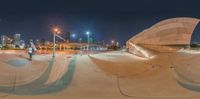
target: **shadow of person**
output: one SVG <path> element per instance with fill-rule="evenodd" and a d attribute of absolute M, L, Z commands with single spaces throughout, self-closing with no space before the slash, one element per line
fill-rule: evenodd
<path fill-rule="evenodd" d="M 28 53 L 27 56 L 25 56 L 22 54 L 18 55 L 16 55 L 17 57 L 25 59 L 30 60 Z"/>

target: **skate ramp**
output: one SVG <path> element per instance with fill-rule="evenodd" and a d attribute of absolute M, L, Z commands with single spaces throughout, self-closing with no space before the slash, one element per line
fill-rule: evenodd
<path fill-rule="evenodd" d="M 28 73 L 29 72 L 31 72 L 26 69 L 27 72 L 26 72 L 21 71 L 25 74 L 23 74 L 24 77 L 19 76 L 19 74 L 13 74 L 14 77 L 7 80 L 11 82 L 9 86 L 6 86 L 0 85 L 0 92 L 11 94 L 24 95 L 31 95 L 48 94 L 58 92 L 62 90 L 67 87 L 70 83 L 73 76 L 75 62 L 74 59 L 68 59 L 64 55 L 60 56 L 57 56 L 55 60 L 54 58 L 46 61 L 43 60 L 42 63 L 46 63 L 46 65 L 39 65 L 38 62 L 34 64 L 34 67 L 45 67 L 45 69 L 43 69 L 43 72 L 40 72 L 40 70 L 35 70 L 34 73 L 36 74 L 40 74 L 36 78 L 30 77 L 34 74 Z M 5 75 L 2 75 L 5 79 Z M 20 71 L 19 69 L 16 71 Z M 30 74 L 32 75 L 30 76 L 29 74 Z M 64 59 L 66 60 L 63 60 Z M 24 83 L 25 82 L 27 83 Z"/>
<path fill-rule="evenodd" d="M 0 86 L 12 87 L 14 83 L 16 87 L 17 86 L 23 85 L 31 82 L 40 77 L 42 73 L 46 70 L 47 67 L 46 62 L 36 60 L 32 61 L 26 60 L 28 59 L 21 58 L 22 56 L 15 55 L 11 54 L 0 54 L 1 59 L 0 62 L 1 67 L 0 68 L 1 69 L 0 76 Z M 42 58 L 41 60 L 43 60 Z"/>
<path fill-rule="evenodd" d="M 183 59 L 188 57 L 183 57 L 183 55 L 179 53 L 160 53 L 156 58 L 148 60 L 141 60 L 130 58 L 128 54 L 124 56 L 124 54 L 123 54 L 119 57 L 115 57 L 115 62 L 111 61 L 108 59 L 104 59 L 102 54 L 96 55 L 91 56 L 91 60 L 103 71 L 108 75 L 112 75 L 118 77 L 118 81 L 119 87 L 122 93 L 123 94 L 130 97 L 153 98 L 157 98 L 161 97 L 170 98 L 183 98 L 200 97 L 200 94 L 194 90 L 187 88 L 180 84 L 178 80 L 176 78 L 172 69 L 172 66 L 176 65 L 180 65 L 179 64 L 175 64 L 177 60 L 175 59 Z M 198 78 L 198 75 L 195 76 Z M 187 73 L 184 75 L 188 75 Z"/>
<path fill-rule="evenodd" d="M 200 92 L 200 66 L 199 68 L 200 62 L 199 64 L 200 57 L 199 59 L 200 54 L 198 53 L 192 53 L 192 56 L 191 53 L 187 53 L 188 51 L 187 52 L 181 51 L 183 52 L 179 52 L 181 53 L 181 57 L 183 58 L 179 59 L 175 59 L 176 63 L 174 63 L 173 68 L 173 73 L 174 73 L 179 84 L 185 88 L 196 91 L 196 92 Z"/>

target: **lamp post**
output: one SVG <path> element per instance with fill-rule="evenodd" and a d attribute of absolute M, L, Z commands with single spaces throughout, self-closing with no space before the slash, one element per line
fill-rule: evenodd
<path fill-rule="evenodd" d="M 111 44 L 114 45 L 115 41 L 113 40 L 112 39 Z"/>
<path fill-rule="evenodd" d="M 70 36 L 74 39 L 72 41 L 76 42 L 76 38 L 75 40 L 76 37 L 76 34 L 74 33 Z"/>
<path fill-rule="evenodd" d="M 54 32 L 53 35 L 53 56 L 51 57 L 55 57 L 55 38 L 57 33 L 60 32 L 58 28 L 54 28 L 53 31 Z"/>
<path fill-rule="evenodd" d="M 89 49 L 90 37 L 90 32 L 86 32 L 87 36 L 88 45 L 87 46 L 87 52 Z"/>
<path fill-rule="evenodd" d="M 76 34 L 73 34 L 71 35 L 73 39 L 74 38 L 76 37 Z"/>

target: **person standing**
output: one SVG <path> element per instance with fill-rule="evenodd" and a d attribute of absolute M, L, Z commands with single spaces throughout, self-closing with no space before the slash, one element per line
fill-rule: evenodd
<path fill-rule="evenodd" d="M 32 61 L 33 51 L 34 49 L 31 47 L 28 48 L 28 52 L 30 59 L 30 61 Z"/>

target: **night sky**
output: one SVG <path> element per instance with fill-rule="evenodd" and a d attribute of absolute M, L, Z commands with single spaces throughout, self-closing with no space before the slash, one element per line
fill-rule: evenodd
<path fill-rule="evenodd" d="M 6 34 L 7 35 L 12 35 L 16 33 L 21 33 L 24 40 L 30 39 L 43 38 L 50 39 L 52 38 L 51 27 L 54 25 L 59 25 L 62 29 L 63 33 L 69 32 L 76 33 L 78 38 L 84 38 L 88 37 L 84 34 L 86 31 L 90 31 L 96 40 L 105 40 L 106 42 L 110 42 L 110 40 L 114 40 L 118 41 L 123 44 L 130 38 L 136 34 L 158 22 L 165 19 L 176 17 L 189 17 L 200 18 L 200 1 L 198 0 L 194 1 L 190 0 L 37 0 L 0 0 L 0 35 Z M 200 35 L 195 35 L 195 39 L 200 39 Z"/>

